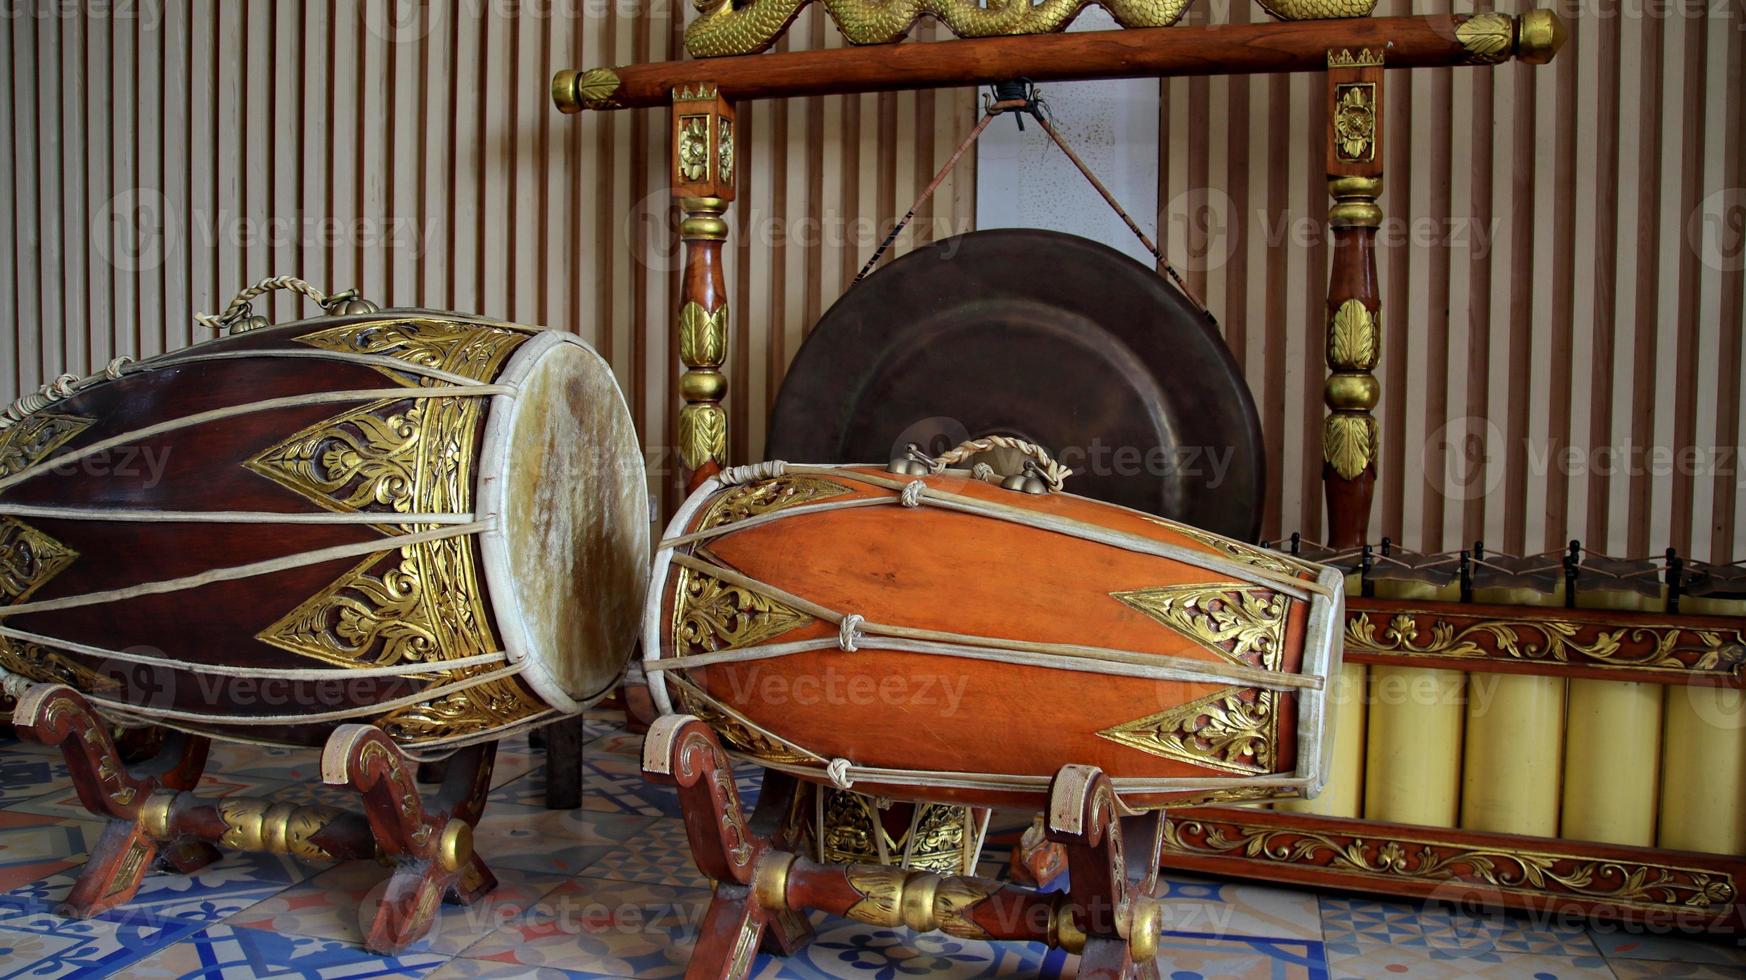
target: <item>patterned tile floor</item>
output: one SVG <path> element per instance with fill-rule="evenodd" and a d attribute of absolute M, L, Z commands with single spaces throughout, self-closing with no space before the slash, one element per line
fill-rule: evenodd
<path fill-rule="evenodd" d="M 60 759 L 33 745 L 0 741 L 0 978 L 125 977 L 679 977 L 710 893 L 690 861 L 673 794 L 637 776 L 638 739 L 624 734 L 617 714 L 597 711 L 588 718 L 583 809 L 570 812 L 545 811 L 541 755 L 522 744 L 501 750 L 490 805 L 475 838 L 502 885 L 488 900 L 472 908 L 447 907 L 429 937 L 398 958 L 382 959 L 362 950 L 360 909 L 372 906 L 387 872 L 371 861 L 316 868 L 269 856 L 235 854 L 191 876 L 154 874 L 130 907 L 80 923 L 53 914 L 101 829 L 79 806 Z M 1175 876 L 1158 887 L 1166 911 L 1159 966 L 1165 978 L 1493 977 L 1532 978 L 1746 977 L 1746 947 L 1577 926 L 1545 928 L 1511 917 L 1476 917 L 1438 907 Z M 1033 944 L 989 944 L 870 927 L 818 915 L 816 940 L 796 958 L 759 958 L 754 973 L 760 978 L 1073 977 L 1077 959 Z M 314 753 L 217 745 L 201 794 L 265 794 L 291 801 L 344 802 L 318 780 Z M 983 871 L 1004 866 L 1005 850 L 992 846 Z M 747 769 L 740 778 L 742 792 L 756 792 L 757 774 Z"/>

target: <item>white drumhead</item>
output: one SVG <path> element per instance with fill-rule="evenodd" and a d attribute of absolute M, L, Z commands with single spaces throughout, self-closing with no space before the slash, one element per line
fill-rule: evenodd
<path fill-rule="evenodd" d="M 483 439 L 478 514 L 497 517 L 498 530 L 481 536 L 488 591 L 501 639 L 513 662 L 524 662 L 523 680 L 553 707 L 570 713 L 609 694 L 633 652 L 649 566 L 649 506 L 643 461 L 632 418 L 608 363 L 573 335 L 550 330 L 537 335 L 514 354 L 497 381 L 518 388 L 514 397 L 496 396 Z"/>

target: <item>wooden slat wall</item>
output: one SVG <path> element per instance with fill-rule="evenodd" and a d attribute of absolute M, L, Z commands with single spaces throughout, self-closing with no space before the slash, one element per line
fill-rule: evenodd
<path fill-rule="evenodd" d="M 247 4 L 176 0 L 75 11 L 41 0 L 0 21 L 10 151 L 0 153 L 1 393 L 9 398 L 63 372 L 90 373 L 118 354 L 150 354 L 198 340 L 189 314 L 215 310 L 242 284 L 287 271 L 335 289 L 354 285 L 379 302 L 456 308 L 576 330 L 609 357 L 628 393 L 669 507 L 673 502 L 670 312 L 677 285 L 676 219 L 665 192 L 666 117 L 658 112 L 559 117 L 545 95 L 553 68 L 673 58 L 679 49 L 678 5 L 442 0 L 426 4 L 299 0 Z M 1746 83 L 1746 38 L 1738 2 L 1669 10 L 1605 1 L 1566 11 L 1573 40 L 1552 68 L 1389 74 L 1386 214 L 1407 224 L 1454 228 L 1384 245 L 1383 463 L 1374 528 L 1416 547 L 1445 548 L 1483 536 L 1494 549 L 1538 550 L 1577 535 L 1613 553 L 1644 554 L 1670 544 L 1703 558 L 1746 557 L 1739 524 L 1742 461 L 1706 462 L 1688 473 L 1566 471 L 1563 447 L 1736 447 L 1742 432 Z M 1159 187 L 1165 243 L 1218 313 L 1256 393 L 1271 454 L 1267 534 L 1322 528 L 1318 454 L 1326 268 L 1319 76 L 1161 81 Z M 731 211 L 731 453 L 743 461 L 761 453 L 764 419 L 785 366 L 805 334 L 974 121 L 971 91 L 808 99 L 740 107 L 740 197 Z M 925 211 L 903 246 L 970 228 L 974 176 L 968 162 Z M 1432 451 L 1449 420 L 1470 419 L 1499 468 L 1475 482 Z M 785 48 L 842 44 L 817 7 L 800 16 Z M 1261 18 L 1250 4 L 1201 0 L 1190 16 L 1209 23 Z M 1380 14 L 1449 9 L 1448 0 L 1380 0 Z M 279 297 L 270 312 L 290 318 L 297 304 Z M 1487 230 L 1489 249 L 1472 248 L 1474 224 Z"/>
<path fill-rule="evenodd" d="M 672 13 L 690 6 L 588 2 L 282 0 L 272 3 L 153 0 L 125 13 L 95 3 L 79 14 L 56 0 L 39 0 L 0 20 L 0 73 L 12 90 L 0 106 L 14 140 L 0 155 L 0 358 L 0 394 L 8 400 L 64 372 L 90 374 L 119 354 L 148 355 L 201 339 L 189 316 L 219 309 L 239 287 L 271 274 L 296 273 L 327 289 L 355 286 L 382 305 L 427 305 L 573 329 L 611 360 L 635 411 L 657 483 L 673 506 L 679 497 L 670 441 L 676 356 L 669 338 L 678 278 L 677 218 L 666 191 L 667 117 L 658 111 L 563 117 L 549 105 L 548 82 L 556 68 L 674 58 L 681 48 Z M 727 257 L 732 310 L 733 453 L 742 458 L 761 450 L 765 416 L 786 363 L 817 318 L 974 122 L 971 91 L 744 105 L 738 151 L 749 160 L 730 219 L 738 236 Z M 949 181 L 896 250 L 971 227 L 973 164 Z M 842 44 L 820 9 L 802 17 L 785 45 Z M 275 319 L 313 313 L 283 293 L 269 303 Z"/>
<path fill-rule="evenodd" d="M 1557 549 L 1573 536 L 1609 553 L 1642 556 L 1668 547 L 1715 560 L 1746 558 L 1746 537 L 1736 519 L 1746 474 L 1741 456 L 1743 273 L 1746 262 L 1746 183 L 1741 130 L 1746 124 L 1746 25 L 1740 3 L 1647 6 L 1602 0 L 1560 9 L 1574 35 L 1552 67 L 1388 73 L 1384 212 L 1399 240 L 1380 249 L 1384 325 L 1381 418 L 1384 445 L 1372 534 L 1434 551 L 1483 539 L 1493 551 Z M 1217 314 L 1256 394 L 1269 451 L 1272 486 L 1264 533 L 1322 532 L 1319 480 L 1326 209 L 1319 131 L 1326 121 L 1319 76 L 1162 80 L 1159 189 L 1167 247 Z M 1217 24 L 1265 17 L 1248 3 L 1201 1 L 1189 19 Z M 1376 13 L 1394 15 L 1471 9 L 1441 0 L 1380 0 Z M 1602 474 L 1610 458 L 1662 446 L 1670 457 Z M 1683 467 L 1677 452 L 1688 446 L 1721 454 Z M 1475 439 L 1443 454 L 1444 438 L 1464 433 Z M 1540 4 L 1507 0 L 1496 7 L 1514 13 Z M 1489 247 L 1476 248 L 1475 227 L 1486 229 Z M 1450 462 L 1491 460 L 1476 472 Z"/>

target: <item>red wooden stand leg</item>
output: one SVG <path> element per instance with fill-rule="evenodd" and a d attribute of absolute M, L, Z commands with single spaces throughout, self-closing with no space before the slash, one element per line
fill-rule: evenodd
<path fill-rule="evenodd" d="M 364 798 L 366 815 L 381 852 L 396 864 L 364 943 L 370 950 L 383 954 L 395 954 L 425 935 L 434 920 L 438 904 L 443 898 L 470 905 L 496 886 L 496 879 L 472 849 L 472 830 L 483 809 L 495 755 L 495 743 L 465 748 L 449 760 L 446 778 L 433 807 L 427 809 L 418 793 L 414 765 L 385 733 L 371 725 L 345 725 L 335 731 L 323 749 L 322 769 L 325 782 L 354 787 Z"/>
<path fill-rule="evenodd" d="M 803 916 L 765 908 L 750 892 L 757 858 L 772 847 L 768 838 L 754 832 L 741 805 L 730 760 L 707 725 L 689 716 L 666 716 L 654 720 L 645 739 L 643 765 L 646 777 L 677 785 L 689 841 L 698 869 L 717 883 L 685 976 L 691 980 L 746 977 L 756 953 L 768 934 L 776 954 L 792 953 L 810 939 L 810 929 Z M 760 816 L 770 813 L 770 801 L 761 799 Z"/>
<path fill-rule="evenodd" d="M 1068 893 L 1049 893 L 971 876 L 944 876 L 877 864 L 821 865 L 773 847 L 763 818 L 748 824 L 738 797 L 729 760 L 710 728 L 696 718 L 681 715 L 658 718 L 645 740 L 643 766 L 648 777 L 677 785 L 693 855 L 700 870 L 717 884 L 686 974 L 693 979 L 737 980 L 747 975 L 757 949 L 785 916 L 802 923 L 805 910 L 815 909 L 879 926 L 941 931 L 964 939 L 1042 941 L 1082 954 L 1081 975 L 1104 978 L 1153 978 L 1160 922 L 1157 902 L 1149 896 L 1150 864 L 1155 864 L 1159 821 L 1136 825 L 1150 846 L 1133 863 L 1126 859 L 1114 792 L 1108 779 L 1096 768 L 1067 766 L 1054 779 L 1044 832 L 1066 852 L 1071 881 Z M 769 817 L 762 795 L 759 818 Z"/>
<path fill-rule="evenodd" d="M 79 919 L 97 915 L 130 901 L 159 854 L 161 842 L 148 833 L 141 820 L 144 802 L 159 788 L 172 791 L 189 789 L 198 782 L 209 746 L 205 739 L 178 733 L 169 734 L 154 757 L 135 767 L 125 765 L 108 728 L 82 695 L 65 685 L 39 684 L 24 692 L 13 714 L 13 724 L 21 737 L 59 748 L 67 762 L 80 800 L 89 811 L 109 821 L 60 912 Z M 170 842 L 166 856 L 172 868 L 185 872 L 198 869 L 216 857 L 216 850 L 177 840 Z"/>

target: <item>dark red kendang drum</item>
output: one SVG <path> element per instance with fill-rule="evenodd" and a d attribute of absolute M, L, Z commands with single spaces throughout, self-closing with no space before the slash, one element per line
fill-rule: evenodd
<path fill-rule="evenodd" d="M 1126 508 L 1059 492 L 1062 469 L 1034 446 L 998 439 L 973 441 L 936 460 L 913 454 L 886 467 L 767 464 L 729 469 L 705 482 L 678 512 L 657 552 L 644 623 L 645 667 L 658 708 L 703 718 L 731 750 L 769 768 L 868 794 L 979 806 L 1042 809 L 1050 780 L 1066 765 L 1099 766 L 1127 808 L 1315 795 L 1327 777 L 1328 679 L 1339 670 L 1344 585 L 1339 572 Z M 1038 457 L 1034 474 L 1004 478 L 945 466 L 993 448 L 1018 448 Z"/>
<path fill-rule="evenodd" d="M 371 722 L 408 748 L 450 749 L 579 710 L 612 688 L 632 650 L 648 563 L 648 508 L 644 470 L 632 420 L 608 364 L 575 336 L 450 313 L 391 310 L 307 320 L 230 335 L 74 382 L 70 377 L 16 405 L 0 435 L 0 669 L 24 679 L 70 684 L 114 719 L 271 743 L 317 746 L 341 722 Z"/>

